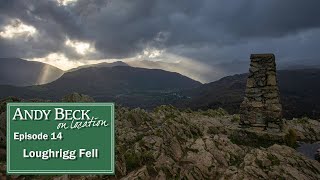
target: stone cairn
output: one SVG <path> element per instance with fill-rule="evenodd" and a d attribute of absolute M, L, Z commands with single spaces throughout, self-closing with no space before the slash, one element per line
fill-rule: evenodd
<path fill-rule="evenodd" d="M 279 89 L 277 85 L 276 71 L 275 56 L 272 54 L 252 54 L 250 58 L 251 60 L 248 79 L 247 78 L 247 82 L 244 100 L 240 107 L 240 111 L 241 125 L 245 127 L 252 127 L 263 130 L 270 129 L 281 130 L 282 124 L 282 107 L 280 103 Z"/>

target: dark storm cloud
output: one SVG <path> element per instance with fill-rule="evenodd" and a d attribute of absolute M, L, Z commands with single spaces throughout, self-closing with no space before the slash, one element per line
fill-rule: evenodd
<path fill-rule="evenodd" d="M 0 55 L 7 57 L 25 57 L 27 58 L 42 57 L 52 52 L 56 52 L 63 51 L 70 56 L 75 55 L 74 51 L 65 51 L 69 50 L 64 47 L 66 37 L 81 39 L 85 36 L 82 31 L 82 27 L 75 16 L 66 8 L 58 6 L 55 1 L 43 1 L 29 0 L 23 1 L 1 0 L 0 15 L 7 23 L 2 23 L 2 27 L 8 24 L 11 19 L 19 19 L 25 24 L 33 26 L 38 31 L 35 38 L 29 37 L 27 39 L 23 37 L 19 37 L 11 39 L 0 39 Z"/>
<path fill-rule="evenodd" d="M 140 51 L 148 45 L 166 48 L 171 48 L 177 46 L 196 47 L 194 48 L 213 45 L 224 46 L 245 43 L 256 39 L 267 38 L 279 38 L 290 35 L 313 28 L 318 28 L 320 24 L 316 19 L 320 14 L 317 8 L 320 2 L 304 3 L 298 0 L 292 1 L 280 2 L 275 0 L 271 1 L 249 1 L 249 0 L 226 2 L 208 0 L 200 1 L 187 0 L 183 1 L 162 0 L 154 1 L 145 0 L 133 1 L 127 1 L 120 0 L 111 2 L 97 14 L 87 18 L 87 25 L 93 29 L 92 38 L 96 43 L 96 47 L 108 56 L 115 57 L 124 57 L 131 56 Z M 157 41 L 159 34 L 165 36 L 161 42 Z"/>
<path fill-rule="evenodd" d="M 233 16 L 233 18 L 228 20 L 226 25 L 229 30 L 236 35 L 242 37 L 276 37 L 285 36 L 290 34 L 295 33 L 308 29 L 317 28 L 320 26 L 320 22 L 316 19 L 320 14 L 320 13 L 317 9 L 320 4 L 320 2 L 315 0 L 309 1 L 308 2 L 296 0 L 290 1 L 279 1 L 274 0 L 270 1 L 253 1 L 256 3 L 247 3 L 247 5 L 240 8 L 238 10 Z"/>
<path fill-rule="evenodd" d="M 30 58 L 35 57 L 41 57 L 52 52 L 64 52 L 68 57 L 77 58 L 92 58 L 79 56 L 72 49 L 65 46 L 66 37 L 73 39 L 92 42 L 99 53 L 94 58 L 122 58 L 133 57 L 144 49 L 150 47 L 164 49 L 171 53 L 189 57 L 204 62 L 217 61 L 234 60 L 230 52 L 239 53 L 241 58 L 244 58 L 244 52 L 249 53 L 254 50 L 281 50 L 281 52 L 289 52 L 291 48 L 302 50 L 310 45 L 292 45 L 292 40 L 299 34 L 319 28 L 320 23 L 317 19 L 320 15 L 319 7 L 320 1 L 314 0 L 307 1 L 295 0 L 280 1 L 276 0 L 265 0 L 261 1 L 245 0 L 217 1 L 209 0 L 124 0 L 81 0 L 67 6 L 61 6 L 55 1 L 27 0 L 23 1 L 13 0 L 2 0 L 0 8 L 0 26 L 4 26 L 9 18 L 17 18 L 26 23 L 35 27 L 39 33 L 37 38 L 26 40 L 10 40 L 0 39 L 0 54 L 8 56 L 17 56 Z M 318 44 L 312 39 L 307 39 L 308 44 Z M 279 44 L 274 44 L 273 39 L 279 39 Z M 311 36 L 319 35 L 319 31 L 315 31 Z M 279 54 L 286 57 L 286 53 Z"/>

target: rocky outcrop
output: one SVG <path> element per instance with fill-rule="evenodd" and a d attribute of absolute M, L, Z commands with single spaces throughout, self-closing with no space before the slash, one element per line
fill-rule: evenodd
<path fill-rule="evenodd" d="M 289 131 L 290 129 L 294 130 L 297 136 L 297 140 L 302 141 L 309 142 L 313 142 L 320 141 L 320 121 L 318 120 L 314 120 L 307 118 L 298 118 L 300 119 L 294 118 L 295 119 L 291 120 L 284 121 L 284 129 L 285 131 Z"/>
<path fill-rule="evenodd" d="M 279 90 L 277 85 L 276 70 L 275 58 L 273 54 L 252 54 L 250 58 L 251 62 L 247 82 L 244 100 L 240 106 L 241 122 L 242 125 L 256 127 L 262 129 L 271 128 L 280 129 L 282 125 L 282 107 L 280 103 Z"/>
<path fill-rule="evenodd" d="M 254 149 L 244 157 L 244 161 L 238 173 L 232 176 L 232 179 L 294 179 L 315 179 L 319 178 L 319 163 L 315 163 L 315 161 L 308 161 L 305 157 L 301 156 L 293 149 L 286 146 L 274 145 L 270 147 L 265 149 L 264 148 Z M 301 168 L 297 166 L 302 165 Z"/>
<path fill-rule="evenodd" d="M 238 144 L 232 140 L 231 134 L 241 129 L 236 126 L 235 117 L 227 115 L 208 116 L 203 112 L 181 112 L 171 107 L 164 106 L 159 108 L 152 113 L 148 113 L 140 109 L 131 110 L 120 108 L 117 112 L 117 135 L 118 139 L 117 152 L 118 156 L 117 163 L 117 178 L 130 179 L 180 179 L 184 178 L 189 179 L 277 179 L 281 178 L 292 179 L 316 179 L 320 178 L 320 164 L 301 155 L 296 150 L 284 145 L 270 144 L 264 147 L 260 146 L 251 146 L 251 144 Z M 284 137 L 285 133 L 274 135 L 269 133 L 269 142 L 276 142 Z M 267 137 L 256 133 L 253 139 L 258 136 Z M 258 130 L 257 133 L 264 133 Z M 278 143 L 284 143 L 284 141 Z"/>
<path fill-rule="evenodd" d="M 283 178 L 288 179 L 320 179 L 320 163 L 314 160 L 309 159 L 298 152 L 294 149 L 285 145 L 285 140 L 286 130 L 294 129 L 298 132 L 294 122 L 284 123 L 284 132 L 278 133 L 274 133 L 249 129 L 243 129 L 238 126 L 240 120 L 238 115 L 229 115 L 221 109 L 204 111 L 191 111 L 189 110 L 181 111 L 171 106 L 160 106 L 150 113 L 142 109 L 131 109 L 120 107 L 116 108 L 116 176 L 77 176 L 45 177 L 37 176 L 32 178 L 45 179 L 133 179 L 279 179 Z M 300 119 L 295 123 L 301 123 L 305 131 L 301 131 L 306 139 L 314 132 L 317 138 L 320 134 L 320 125 L 308 120 L 302 123 Z M 244 138 L 251 141 L 244 143 L 239 142 Z M 24 176 L 19 176 L 15 179 L 22 179 L 27 178 Z M 238 142 L 234 137 L 239 138 Z"/>

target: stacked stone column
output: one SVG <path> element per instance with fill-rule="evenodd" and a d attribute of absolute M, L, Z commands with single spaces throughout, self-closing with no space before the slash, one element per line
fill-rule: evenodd
<path fill-rule="evenodd" d="M 241 124 L 244 126 L 249 126 L 261 129 L 273 128 L 277 129 L 281 129 L 282 123 L 282 107 L 280 103 L 280 98 L 278 84 L 277 86 L 276 69 L 275 56 L 272 54 L 252 54 L 250 58 L 251 60 L 244 100 L 240 106 L 240 110 Z"/>

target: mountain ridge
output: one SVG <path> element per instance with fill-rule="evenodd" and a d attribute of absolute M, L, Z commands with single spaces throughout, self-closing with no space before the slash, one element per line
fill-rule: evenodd
<path fill-rule="evenodd" d="M 201 83 L 175 72 L 170 72 L 158 69 L 149 69 L 126 66 L 116 66 L 114 67 L 90 67 L 77 70 L 77 71 L 65 73 L 62 77 L 50 83 L 36 86 L 30 86 L 22 88 L 11 86 L 5 86 L 0 89 L 0 97 L 3 98 L 9 96 L 16 96 L 24 98 L 42 98 L 56 100 L 61 98 L 65 94 L 76 92 L 87 94 L 100 101 L 115 101 L 127 106 L 134 106 L 138 104 L 144 107 L 154 107 L 163 103 L 165 104 L 172 99 L 179 99 L 180 97 L 171 93 L 183 89 L 193 88 L 201 85 Z"/>
<path fill-rule="evenodd" d="M 178 73 L 155 69 L 150 69 L 127 66 L 117 66 L 113 67 L 93 67 L 83 68 L 73 72 L 67 72 L 60 78 L 50 83 L 43 85 L 23 87 L 21 88 L 8 85 L 0 87 L 0 98 L 4 98 L 8 96 L 15 96 L 25 98 L 41 98 L 55 100 L 60 99 L 63 95 L 68 93 L 77 92 L 90 95 L 97 101 L 112 101 L 124 106 L 131 107 L 139 107 L 147 109 L 151 109 L 159 105 L 166 104 L 170 104 L 180 108 L 203 109 L 217 108 L 221 107 L 225 109 L 230 113 L 238 113 L 239 107 L 243 99 L 246 83 L 247 73 L 239 74 L 222 78 L 220 80 L 205 84 L 200 83 Z M 320 69 L 301 69 L 299 70 L 278 70 L 278 76 L 281 102 L 283 106 L 283 113 L 285 118 L 301 117 L 306 116 L 317 119 L 320 115 L 320 106 L 313 101 L 320 101 Z"/>
<path fill-rule="evenodd" d="M 108 62 L 104 62 L 95 64 L 91 64 L 80 66 L 70 69 L 64 72 L 71 72 L 85 68 L 94 67 L 107 67 L 122 66 L 129 66 L 128 64 L 122 61 L 116 61 L 115 62 L 111 62 L 111 63 Z"/>

